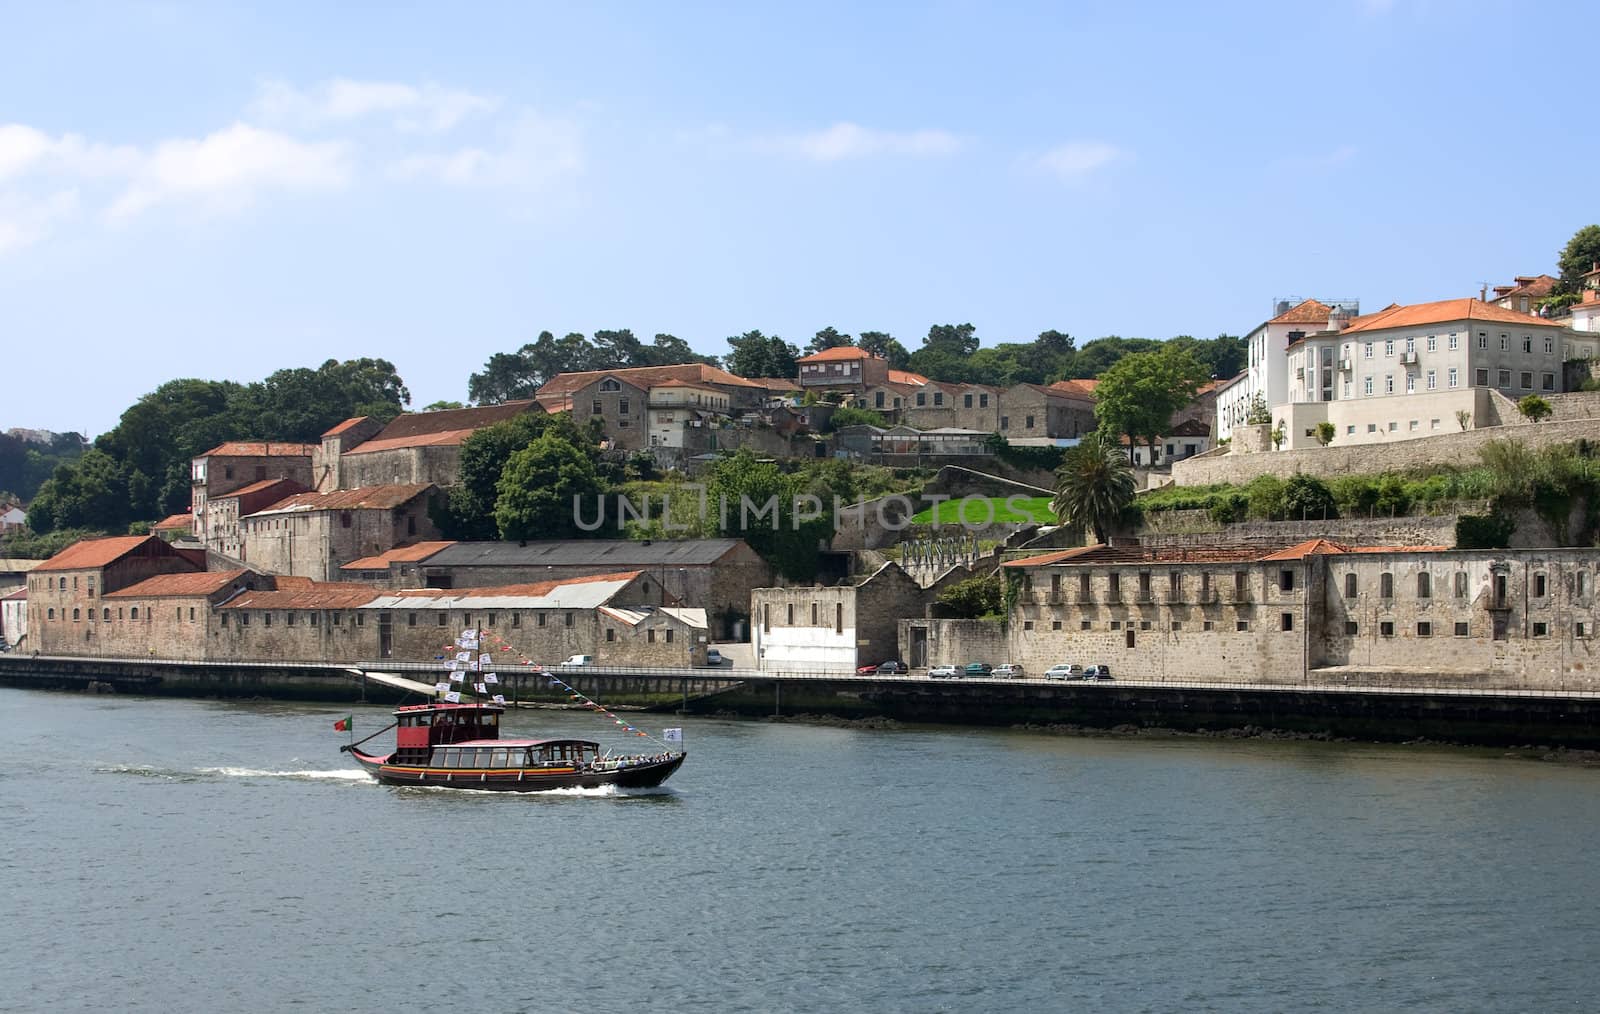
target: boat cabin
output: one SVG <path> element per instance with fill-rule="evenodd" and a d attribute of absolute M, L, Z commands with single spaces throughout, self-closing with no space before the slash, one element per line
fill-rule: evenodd
<path fill-rule="evenodd" d="M 542 768 L 573 769 L 592 765 L 599 757 L 599 745 L 595 742 L 576 740 L 549 740 L 545 741 L 508 741 L 435 747 L 429 767 L 453 769 L 519 769 Z"/>
<path fill-rule="evenodd" d="M 397 721 L 394 763 L 428 765 L 436 747 L 468 741 L 497 740 L 503 707 L 495 704 L 458 704 L 438 702 L 402 707 L 393 712 Z"/>

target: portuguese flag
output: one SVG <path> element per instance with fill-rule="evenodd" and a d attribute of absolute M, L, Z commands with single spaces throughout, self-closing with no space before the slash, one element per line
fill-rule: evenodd
<path fill-rule="evenodd" d="M 353 729 L 353 716 L 347 714 L 347 716 L 335 722 L 333 727 L 335 731 L 349 731 Z"/>

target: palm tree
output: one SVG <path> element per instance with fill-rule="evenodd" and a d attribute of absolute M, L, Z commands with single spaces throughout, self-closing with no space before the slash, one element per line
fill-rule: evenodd
<path fill-rule="evenodd" d="M 1135 496 L 1135 481 L 1127 459 L 1110 435 L 1102 431 L 1095 431 L 1066 453 L 1056 472 L 1058 489 L 1050 507 L 1062 522 L 1082 526 L 1093 531 L 1097 542 L 1107 543 L 1107 530 Z"/>

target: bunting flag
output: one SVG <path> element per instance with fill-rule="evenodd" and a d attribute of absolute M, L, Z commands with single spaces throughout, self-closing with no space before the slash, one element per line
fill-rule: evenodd
<path fill-rule="evenodd" d="M 506 698 L 501 694 L 496 694 L 491 697 L 493 702 L 500 704 L 506 703 Z"/>
<path fill-rule="evenodd" d="M 484 676 L 484 682 L 490 684 L 494 684 L 499 683 L 499 681 L 496 673 L 486 673 Z"/>
<path fill-rule="evenodd" d="M 487 693 L 487 688 L 486 684 L 480 682 L 474 684 L 474 691 L 480 695 L 483 695 Z"/>
<path fill-rule="evenodd" d="M 462 682 L 464 678 L 464 674 L 460 672 L 451 672 L 449 675 L 449 682 L 453 683 Z"/>
<path fill-rule="evenodd" d="M 455 660 L 460 663 L 469 663 L 472 659 L 472 653 L 468 651 L 461 651 L 456 653 Z"/>
<path fill-rule="evenodd" d="M 459 666 L 459 662 L 451 659 L 447 664 L 446 668 L 450 671 L 455 671 Z"/>
<path fill-rule="evenodd" d="M 445 700 L 450 703 L 460 703 L 461 699 L 461 693 L 452 691 L 445 694 Z"/>
<path fill-rule="evenodd" d="M 450 683 L 446 682 L 439 682 L 434 685 L 435 692 L 445 693 L 450 691 Z"/>
<path fill-rule="evenodd" d="M 493 664 L 493 658 L 491 654 L 487 653 L 484 653 L 479 656 L 478 661 L 481 667 L 486 667 Z"/>

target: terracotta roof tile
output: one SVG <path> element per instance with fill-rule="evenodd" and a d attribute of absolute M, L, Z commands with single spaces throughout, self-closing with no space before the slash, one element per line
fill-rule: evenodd
<path fill-rule="evenodd" d="M 104 595 L 105 599 L 122 598 L 187 597 L 207 596 L 223 590 L 251 572 L 243 569 L 225 571 L 155 575 L 130 586 Z"/>
<path fill-rule="evenodd" d="M 1099 382 L 1098 379 L 1072 379 L 1059 381 L 1049 385 L 1052 389 L 1080 396 L 1092 397 Z"/>
<path fill-rule="evenodd" d="M 151 526 L 151 531 L 188 531 L 192 529 L 193 519 L 191 514 L 184 513 L 169 516 Z"/>
<path fill-rule="evenodd" d="M 225 456 L 230 457 L 310 457 L 316 449 L 316 445 L 301 443 L 253 441 L 228 441 L 195 457 Z"/>
<path fill-rule="evenodd" d="M 1412 327 L 1466 320 L 1530 326 L 1559 327 L 1549 320 L 1503 308 L 1471 297 L 1404 306 L 1393 306 L 1377 313 L 1358 319 L 1340 333 L 1348 334 L 1402 327 Z"/>
<path fill-rule="evenodd" d="M 334 510 L 391 509 L 404 505 L 433 487 L 432 483 L 385 485 L 325 493 L 309 492 L 299 493 L 277 502 L 246 517 L 256 517 L 276 514 Z"/>
<path fill-rule="evenodd" d="M 841 345 L 832 347 L 798 359 L 797 363 L 803 364 L 810 363 L 839 362 L 863 359 L 877 359 L 882 358 L 857 347 L 848 345 Z"/>
<path fill-rule="evenodd" d="M 67 547 L 35 568 L 35 572 L 95 568 L 107 566 L 151 541 L 165 546 L 157 536 L 124 536 L 83 540 Z"/>
<path fill-rule="evenodd" d="M 534 597 L 546 595 L 559 588 L 568 586 L 601 582 L 629 582 L 639 577 L 644 571 L 635 570 L 622 572 L 582 576 L 532 583 L 452 589 L 425 588 L 390 591 L 383 594 L 407 598 L 454 598 L 527 596 Z"/>
<path fill-rule="evenodd" d="M 362 422 L 366 421 L 370 417 L 364 416 L 348 418 L 321 435 L 325 438 L 338 435 L 347 431 Z"/>
<path fill-rule="evenodd" d="M 242 499 L 282 487 L 294 487 L 288 492 L 296 493 L 305 491 L 305 487 L 295 480 L 284 478 L 260 480 L 230 492 L 208 498 L 213 501 L 237 498 Z"/>
<path fill-rule="evenodd" d="M 921 386 L 929 383 L 929 378 L 920 374 L 911 371 L 892 369 L 887 370 L 889 382 L 898 384 L 914 386 Z"/>
<path fill-rule="evenodd" d="M 458 445 L 477 430 L 540 407 L 532 399 L 468 408 L 404 414 L 395 418 L 372 438 L 348 453 L 357 454 L 408 447 L 425 446 Z"/>
<path fill-rule="evenodd" d="M 25 601 L 28 595 L 26 587 L 25 587 L 0 597 L 0 601 Z"/>
<path fill-rule="evenodd" d="M 746 378 L 751 383 L 772 391 L 799 391 L 800 387 L 793 379 L 785 378 L 773 378 L 759 377 L 757 378 Z"/>
<path fill-rule="evenodd" d="M 558 374 L 541 387 L 537 393 L 537 401 L 547 405 L 552 400 L 566 400 L 575 392 L 604 377 L 613 377 L 646 390 L 653 384 L 670 379 L 676 379 L 758 390 L 765 386 L 705 364 L 695 363 L 668 366 L 589 371 Z"/>
<path fill-rule="evenodd" d="M 387 569 L 391 563 L 414 562 L 424 560 L 455 544 L 451 541 L 425 541 L 398 545 L 381 554 L 362 558 L 343 565 L 340 569 L 345 571 Z"/>
<path fill-rule="evenodd" d="M 1079 547 L 1005 562 L 1000 566 L 1022 568 L 1044 566 L 1061 562 L 1082 556 L 1089 552 L 1103 547 L 1098 544 L 1089 546 Z"/>
<path fill-rule="evenodd" d="M 457 446 L 463 444 L 477 429 L 462 429 L 390 438 L 375 437 L 344 453 L 348 455 L 358 455 L 399 449 L 430 446 Z"/>
<path fill-rule="evenodd" d="M 1327 324 L 1333 308 L 1315 299 L 1307 299 L 1281 314 L 1271 319 L 1266 323 L 1316 323 Z"/>
<path fill-rule="evenodd" d="M 277 590 L 249 590 L 224 604 L 219 608 L 231 610 L 256 609 L 331 609 L 356 608 L 371 601 L 384 593 L 371 585 L 349 582 L 313 582 L 285 584 L 280 578 Z"/>

